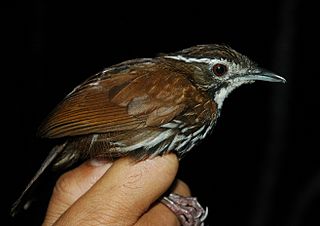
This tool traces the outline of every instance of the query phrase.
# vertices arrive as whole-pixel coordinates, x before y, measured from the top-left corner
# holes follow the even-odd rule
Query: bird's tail
[[[67,142],[63,143],[65,144],[58,145],[56,146],[52,149],[47,157],[42,164],[40,168],[36,173],[20,196],[17,200],[12,206],[10,213],[10,214],[13,218],[21,209],[28,209],[28,208],[30,204],[29,200],[26,199],[26,195],[30,190],[34,183],[43,173],[47,168],[56,158],[65,148]]]

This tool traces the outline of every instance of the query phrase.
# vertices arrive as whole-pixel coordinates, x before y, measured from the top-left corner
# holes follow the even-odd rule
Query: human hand
[[[55,186],[48,208],[43,225],[119,225],[123,226],[132,225],[180,225],[174,213],[159,201],[160,196],[170,187],[173,182],[177,173],[178,165],[177,157],[173,154],[161,156],[134,163],[128,158],[123,158],[118,160],[113,163],[103,162],[95,162],[89,161],[61,176]],[[185,196],[191,195],[187,185],[178,180],[173,188],[173,192]]]

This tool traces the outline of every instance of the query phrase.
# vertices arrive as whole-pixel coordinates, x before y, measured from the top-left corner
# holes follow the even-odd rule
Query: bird
[[[284,78],[260,67],[246,56],[223,44],[206,44],[193,46],[171,53],[159,55],[153,58],[142,58],[130,60],[111,66],[92,76],[76,87],[57,105],[40,126],[38,133],[40,137],[63,140],[63,142],[52,149],[38,171],[20,197],[12,207],[11,212],[14,216],[22,203],[24,196],[37,179],[47,168],[62,169],[88,159],[107,159],[112,161],[122,157],[128,156],[137,161],[141,161],[171,152],[175,153],[180,159],[210,134],[220,115],[224,100],[233,90],[242,85],[260,81],[286,83]],[[173,194],[163,198],[165,204],[178,215],[182,225],[202,225],[207,213],[196,200],[189,197],[189,201]],[[194,208],[197,215],[187,219],[179,210],[182,205]]]

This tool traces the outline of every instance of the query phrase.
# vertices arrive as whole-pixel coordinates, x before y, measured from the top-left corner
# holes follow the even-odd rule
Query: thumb
[[[57,220],[57,225],[85,225],[94,222],[98,225],[133,225],[144,213],[169,187],[172,183],[176,175],[178,167],[178,162],[177,157],[173,154],[160,156],[135,163],[129,158],[124,158],[117,160],[105,174],[82,196]]]

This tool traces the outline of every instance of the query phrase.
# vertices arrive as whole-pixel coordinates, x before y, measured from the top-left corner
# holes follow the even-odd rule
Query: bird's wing
[[[186,106],[186,98],[191,98],[185,94],[189,94],[196,93],[196,90],[186,78],[173,72],[170,73],[166,68],[158,67],[151,59],[139,62],[128,62],[106,70],[90,78],[73,91],[58,105],[39,129],[40,136],[54,138],[80,135],[96,133],[103,133],[137,129],[145,127],[159,126],[168,122],[185,110]],[[187,92],[187,89],[191,89],[195,92]]]

